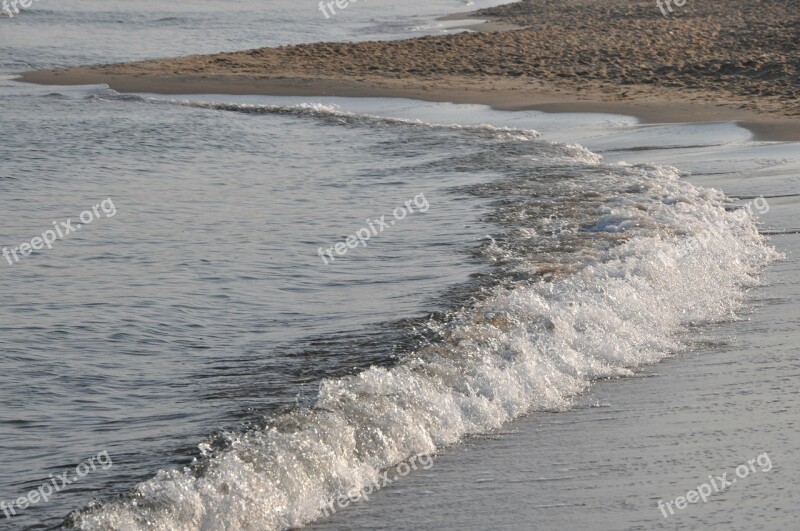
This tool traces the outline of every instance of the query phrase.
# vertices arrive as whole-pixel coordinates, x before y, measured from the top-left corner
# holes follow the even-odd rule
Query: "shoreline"
[[[603,101],[602,94],[580,93],[544,84],[532,90],[523,91],[514,86],[492,89],[464,86],[456,90],[431,83],[393,83],[385,81],[363,82],[343,79],[279,78],[254,78],[243,76],[159,76],[103,74],[92,71],[90,67],[79,67],[62,71],[36,71],[23,73],[17,81],[45,85],[83,85],[106,84],[112,89],[122,93],[149,93],[167,95],[211,94],[320,97],[327,96],[361,98],[403,98],[433,102],[446,102],[458,104],[484,104],[496,110],[511,111],[532,110],[549,113],[600,113],[633,116],[643,124],[733,122],[749,130],[756,141],[800,142],[800,119],[780,117],[738,108],[733,104],[710,104],[671,101],[667,99],[652,98],[627,101]]]
[[[800,52],[788,32],[800,19],[794,0],[779,6],[768,0],[730,0],[731,9],[717,12],[713,6],[687,4],[670,17],[662,17],[651,3],[638,0],[564,0],[558,3],[523,0],[493,8],[444,16],[438,20],[463,21],[468,32],[391,41],[306,44],[223,53],[22,73],[19,81],[48,85],[104,84],[120,92],[171,94],[210,94],[410,98],[425,101],[484,104],[498,110],[534,110],[546,112],[607,113],[637,117],[641,123],[737,122],[761,141],[800,141]]]

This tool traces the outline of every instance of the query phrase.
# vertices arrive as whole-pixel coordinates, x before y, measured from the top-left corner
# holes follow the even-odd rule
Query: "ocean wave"
[[[531,140],[541,136],[538,131],[505,127],[498,127],[488,124],[471,125],[432,123],[422,121],[355,113],[341,110],[338,106],[318,103],[307,103],[292,105],[273,105],[238,103],[226,103],[181,99],[167,99],[130,94],[120,94],[112,90],[108,90],[103,94],[91,95],[96,99],[112,99],[153,104],[172,105],[249,114],[262,114],[292,116],[312,119],[334,125],[357,125],[394,126],[462,131],[487,134],[502,140]]]
[[[476,140],[476,160],[461,160],[460,171],[487,164],[502,168],[503,179],[457,190],[491,200],[492,210],[487,217],[499,230],[484,240],[477,252],[491,263],[491,280],[470,304],[427,322],[427,342],[392,367],[373,367],[351,376],[322,380],[314,406],[292,410],[246,432],[227,432],[222,439],[200,445],[202,456],[192,467],[161,472],[119,499],[98,503],[70,516],[71,525],[82,529],[219,530],[288,529],[319,519],[324,504],[340,495],[359,490],[377,480],[381,472],[417,455],[431,454],[470,435],[487,433],[520,416],[538,411],[563,411],[597,379],[631,376],[639,368],[685,350],[688,327],[735,318],[747,288],[757,285],[759,270],[780,256],[768,245],[748,211],[726,209],[730,201],[719,191],[692,186],[674,169],[666,166],[609,164],[581,146],[531,142],[518,146],[518,134],[532,140],[533,133],[471,126],[423,125],[461,130]],[[346,113],[324,105],[269,106],[179,102],[196,107],[241,112],[288,114],[347,124],[420,127],[422,123]]]

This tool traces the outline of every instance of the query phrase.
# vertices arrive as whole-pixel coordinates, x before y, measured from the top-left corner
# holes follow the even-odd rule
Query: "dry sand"
[[[461,103],[484,103],[500,109],[534,109],[557,112],[609,112],[634,115],[647,122],[739,121],[763,140],[800,140],[800,0],[724,0],[712,3],[690,0],[665,17],[654,1],[598,0],[525,0],[509,5],[476,12],[475,17],[492,21],[480,27],[481,31],[386,42],[321,43],[120,64],[24,73],[21,80],[49,84],[106,83],[118,91],[177,94],[204,93],[402,97]]]

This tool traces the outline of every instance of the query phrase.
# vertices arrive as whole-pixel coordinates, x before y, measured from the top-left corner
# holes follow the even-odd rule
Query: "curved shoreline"
[[[277,78],[253,78],[241,76],[146,76],[111,74],[103,75],[81,67],[64,71],[37,71],[24,73],[18,81],[47,85],[79,85],[106,84],[116,91],[126,93],[149,93],[169,95],[212,94],[320,97],[325,96],[350,97],[406,98],[425,101],[476,104],[485,104],[495,109],[512,111],[529,110],[557,113],[602,113],[634,116],[642,123],[681,123],[734,122],[750,131],[756,141],[800,141],[800,120],[766,115],[737,108],[733,105],[718,105],[653,99],[624,102],[604,101],[586,94],[577,94],[564,91],[556,92],[555,87],[543,87],[523,92],[514,87],[489,89],[476,87],[452,88],[433,86],[429,83],[372,83],[341,79]]]
[[[800,23],[800,0],[729,0],[727,8],[689,4],[665,18],[651,2],[616,0],[566,0],[543,3],[537,0],[523,1],[456,17],[463,19],[478,18],[492,22],[473,27],[482,31],[402,40],[349,43],[317,43],[216,54],[22,73],[20,81],[53,85],[106,84],[117,91],[169,94],[229,94],[366,97],[398,97],[432,101],[485,104],[500,110],[532,109],[548,112],[596,112],[631,115],[646,123],[734,121],[749,129],[759,141],[800,141],[799,51],[790,30]]]

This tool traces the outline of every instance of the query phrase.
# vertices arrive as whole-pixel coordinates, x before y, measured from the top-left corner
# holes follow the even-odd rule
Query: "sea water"
[[[686,169],[731,174],[733,159],[769,180],[773,160],[793,161],[794,145],[752,145],[745,131],[728,125],[678,131],[716,139],[703,149],[685,139],[666,151],[632,149],[676,137],[676,132],[639,128],[630,118],[602,115],[550,116],[539,113],[498,113],[479,107],[406,101],[250,97],[121,95],[105,87],[39,87],[13,82],[10,73],[27,69],[205,52],[328,39],[389,38],[446,31],[434,16],[480,6],[450,2],[393,5],[355,4],[328,21],[312,5],[196,2],[176,8],[153,3],[49,4],[43,0],[18,17],[0,19],[3,56],[0,199],[5,215],[0,245],[14,248],[109,198],[116,209],[32,255],[0,263],[0,322],[4,372],[0,401],[0,499],[12,501],[104,450],[114,466],[96,470],[49,499],[0,522],[13,528],[62,523],[89,529],[269,529],[304,525],[319,519],[330,500],[362,490],[409,457],[440,455],[472,436],[484,436],[530,413],[571,414],[598,380],[630,377],[657,361],[693,353],[702,334],[746,315],[772,264],[786,256],[760,233],[756,217],[724,194],[726,182],[691,183]],[[323,252],[368,227],[371,238],[328,261]],[[775,196],[780,184],[749,188]],[[347,509],[331,520],[349,526]]]

